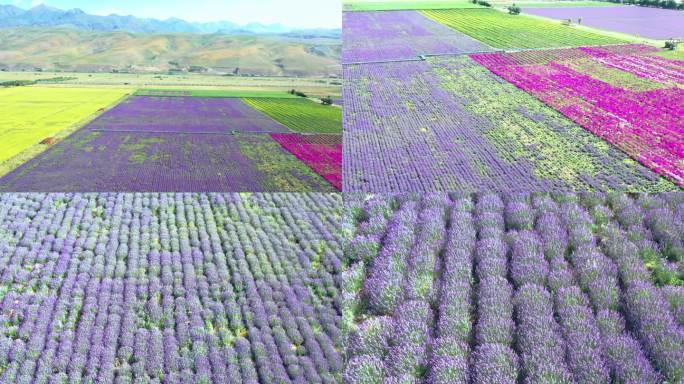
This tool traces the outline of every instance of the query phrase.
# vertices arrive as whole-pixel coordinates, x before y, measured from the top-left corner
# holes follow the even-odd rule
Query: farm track
[[[353,65],[376,64],[402,62],[425,61],[425,58],[431,57],[452,56],[467,56],[477,54],[483,54],[499,52],[502,53],[514,53],[525,52],[546,51],[550,48],[531,48],[509,49],[503,49],[493,48],[490,50],[485,50],[467,51],[455,53],[430,53],[420,54],[415,58],[387,60],[369,61],[363,61],[343,63],[343,65]],[[634,44],[628,43],[618,43],[614,44],[596,45],[591,47],[629,46]],[[568,46],[564,47],[553,48],[554,50],[559,49],[559,50],[568,49],[577,49],[577,46]]]
[[[201,132],[196,131],[190,132],[179,132],[157,131],[144,131],[147,133],[170,134],[189,134],[212,135],[226,135],[235,136],[237,133],[206,132]],[[340,134],[330,133],[320,133],[302,132],[304,133],[295,132],[294,134],[305,136],[329,136],[333,137],[340,136]],[[283,132],[279,131],[275,131],[271,132],[263,131],[265,132],[239,132],[238,135],[259,135],[282,134]],[[90,131],[97,132],[109,132],[132,133],[141,133],[137,130],[109,130],[93,129]]]

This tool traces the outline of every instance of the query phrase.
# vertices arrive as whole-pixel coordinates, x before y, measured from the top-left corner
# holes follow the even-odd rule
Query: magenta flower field
[[[641,163],[681,186],[684,184],[684,68],[681,61],[669,60],[652,54],[658,49],[638,45],[606,48],[582,48],[553,51],[533,51],[510,53],[476,54],[471,57],[494,73],[535,96],[596,135],[613,144]]]
[[[285,149],[308,166],[315,172],[320,175],[333,185],[337,190],[342,190],[342,141],[340,135],[311,135],[289,134],[272,134],[271,137],[281,145]]]

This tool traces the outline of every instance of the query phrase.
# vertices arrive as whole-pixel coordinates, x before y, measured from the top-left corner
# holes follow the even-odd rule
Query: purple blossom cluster
[[[342,381],[342,307],[339,296],[343,254],[340,214],[342,201],[338,194],[1,194],[0,199],[0,244],[0,383],[336,383]]]
[[[650,260],[653,256],[676,269],[682,262],[673,250],[684,238],[684,232],[668,228],[680,228],[684,214],[684,199],[678,194],[641,195],[584,193],[476,194],[445,194],[354,195],[347,204],[350,248],[363,250],[344,258],[356,284],[348,290],[351,305],[345,306],[346,365],[343,377],[345,383],[613,383],[645,383],[678,382],[684,379],[684,329],[681,322],[684,309],[684,292],[675,280],[663,283]],[[391,307],[376,299],[392,286]],[[390,254],[394,264],[386,263]]]

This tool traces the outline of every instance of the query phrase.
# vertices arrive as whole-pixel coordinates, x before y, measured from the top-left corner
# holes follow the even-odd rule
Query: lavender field
[[[272,191],[291,192],[313,191],[332,192],[336,190],[330,183],[285,149],[269,135],[261,134],[201,134],[95,131],[83,129],[0,179],[0,191],[25,192],[248,192]]]
[[[618,6],[616,7],[582,7],[524,8],[523,12],[534,15],[557,19],[566,19],[571,18],[575,22],[578,18],[582,19],[582,25],[654,39],[684,38],[684,12],[673,10],[635,6]]]
[[[417,60],[419,55],[432,54],[443,54],[490,51],[489,47],[466,35],[451,29],[428,18],[417,11],[381,11],[379,12],[343,12],[343,38],[342,63],[350,63],[387,61],[411,59]]]
[[[676,186],[597,137],[533,96],[504,81],[465,55],[432,57],[425,61],[346,65],[344,71],[345,126],[343,151],[344,192],[394,192],[465,191],[582,191],[589,190],[656,191],[677,190]]]
[[[345,224],[354,235],[345,254],[343,328],[346,346],[345,384],[419,383],[680,383],[684,376],[684,194],[559,194],[537,193],[501,195],[491,194],[445,194],[376,196],[348,195]]]
[[[257,132],[262,133],[287,133],[289,129],[264,114],[257,111],[238,98],[163,97],[134,96],[126,100],[98,118],[86,127],[86,129],[106,131],[131,132],[205,133]]]
[[[338,383],[343,369],[341,327],[340,276],[343,255],[340,234],[342,202],[340,194],[0,194],[0,383]]]

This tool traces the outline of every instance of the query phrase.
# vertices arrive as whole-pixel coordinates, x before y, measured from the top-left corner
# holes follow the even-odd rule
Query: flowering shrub
[[[660,262],[684,275],[681,260],[671,256],[669,249],[683,240],[684,197],[680,194],[637,195],[569,194],[536,193],[532,194],[448,194],[351,195],[347,202],[348,232],[354,233],[351,240],[376,238],[377,252],[360,259],[346,252],[344,262],[353,272],[355,284],[345,287],[343,332],[347,341],[345,383],[390,382],[474,383],[587,383],[636,382],[641,383],[678,382],[684,379],[684,335],[681,331],[684,295],[677,282],[658,283],[648,255],[653,251]],[[674,230],[661,234],[662,225],[656,223],[656,216]]]
[[[128,383],[284,383],[339,382],[342,378],[341,314],[338,296],[342,257],[340,214],[342,201],[339,195],[313,194],[9,194],[0,197],[0,383]]]

